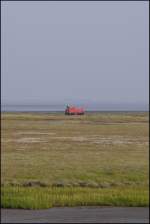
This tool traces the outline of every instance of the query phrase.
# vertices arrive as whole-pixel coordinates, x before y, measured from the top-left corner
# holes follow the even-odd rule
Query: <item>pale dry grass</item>
[[[149,184],[148,179],[149,152],[148,147],[148,137],[149,133],[148,124],[148,113],[88,113],[84,116],[66,116],[60,113],[55,114],[29,113],[2,113],[2,136],[1,165],[2,203],[2,207],[21,208],[48,208],[54,206],[100,205],[137,206],[146,206],[149,204],[148,197],[148,188]]]
[[[148,113],[122,113],[112,114],[90,113],[84,116],[66,116],[61,114],[17,113],[19,114],[4,113],[2,116],[2,183],[5,184],[13,183],[22,184],[34,181],[38,181],[50,185],[83,185],[103,186],[110,187],[113,185],[136,185],[134,184],[143,185],[148,183]]]

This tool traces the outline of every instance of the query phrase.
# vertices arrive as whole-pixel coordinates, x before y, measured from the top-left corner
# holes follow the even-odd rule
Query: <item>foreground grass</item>
[[[53,207],[57,207],[70,206],[70,207],[77,206],[132,206],[149,206],[148,194],[148,190],[135,187],[133,188],[122,188],[102,189],[98,189],[86,188],[76,187],[52,188],[32,187],[26,188],[28,187],[6,187],[2,189],[2,207],[7,208],[12,208],[35,209],[44,209]]]
[[[2,207],[21,208],[46,208],[56,206],[98,205],[135,206],[148,206],[149,168],[149,159],[148,137],[149,133],[148,126],[148,113],[88,113],[84,116],[66,116],[60,113],[56,114],[24,113],[2,113],[2,140],[1,163]]]

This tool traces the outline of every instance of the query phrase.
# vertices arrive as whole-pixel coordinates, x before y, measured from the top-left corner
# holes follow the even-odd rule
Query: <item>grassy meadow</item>
[[[62,113],[19,113],[2,113],[1,120],[1,126],[2,130],[1,137],[1,195],[1,207],[8,208],[27,208],[31,209],[42,208],[48,208],[56,206],[108,205],[121,206],[149,206],[149,172],[149,150],[148,137],[149,133],[148,124],[148,113],[144,112],[128,112],[100,113],[96,112],[88,113],[82,116],[67,116]]]

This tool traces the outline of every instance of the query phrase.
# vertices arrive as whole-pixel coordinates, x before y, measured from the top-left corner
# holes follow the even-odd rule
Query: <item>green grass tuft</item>
[[[30,188],[22,187],[6,187],[2,189],[2,208],[11,208],[34,209],[44,209],[53,207],[57,207],[70,206],[70,207],[77,206],[137,206],[149,206],[148,193],[148,189],[130,188],[127,189],[123,188],[101,189],[96,189],[76,187],[67,187],[63,188],[53,187],[49,187],[44,188],[40,187],[28,187]]]

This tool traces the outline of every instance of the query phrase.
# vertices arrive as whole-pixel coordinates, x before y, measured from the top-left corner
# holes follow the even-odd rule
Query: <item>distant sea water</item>
[[[64,112],[66,107],[66,105],[2,105],[1,108],[1,112]],[[135,112],[139,111],[143,112],[148,111],[138,108],[118,108],[114,109],[114,108],[105,107],[89,105],[90,106],[83,106],[84,109],[85,107],[85,111],[94,112],[98,111],[101,112],[122,112],[126,111],[130,112]]]
[[[4,105],[1,107],[1,111],[4,112],[48,112],[63,111],[65,110],[65,106],[57,105]]]

